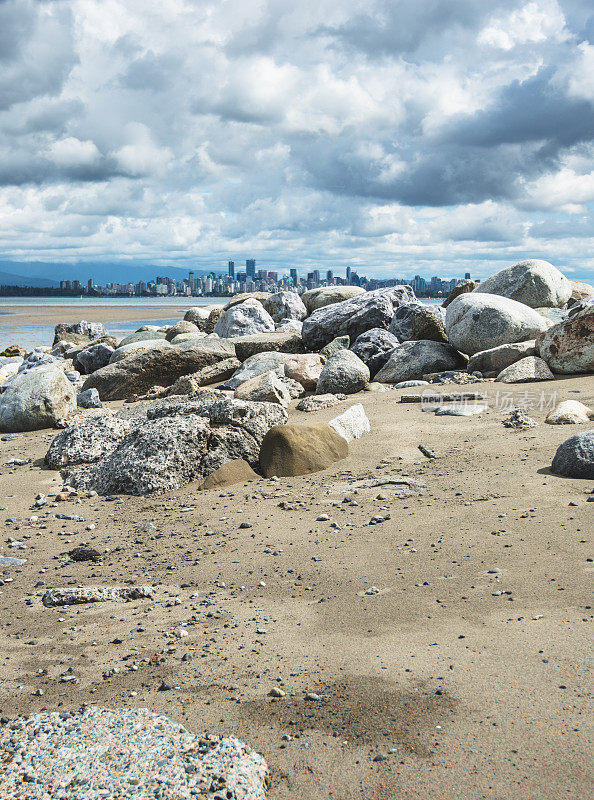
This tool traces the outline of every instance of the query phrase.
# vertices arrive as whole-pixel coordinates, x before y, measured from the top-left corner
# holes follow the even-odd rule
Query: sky
[[[334,269],[339,275],[347,265],[368,276],[485,276],[525,258],[546,258],[574,279],[594,279],[594,7],[589,0],[307,0],[109,0],[0,0],[0,260],[25,275],[28,262],[47,264],[46,276],[55,278],[55,262],[77,264],[84,279],[94,263],[114,263],[114,279],[126,280],[126,269],[144,264],[204,269],[225,267],[229,258],[240,264],[252,256],[263,269]]]

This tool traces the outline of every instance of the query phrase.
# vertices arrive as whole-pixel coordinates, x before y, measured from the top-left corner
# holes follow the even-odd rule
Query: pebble
[[[307,692],[305,695],[304,699],[307,701],[319,701],[321,697],[317,694],[313,692]]]

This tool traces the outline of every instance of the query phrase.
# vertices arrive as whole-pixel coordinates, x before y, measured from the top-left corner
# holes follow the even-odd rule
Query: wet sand
[[[195,484],[156,498],[121,497],[122,503],[89,497],[32,510],[35,495],[59,490],[60,474],[43,468],[42,459],[55,431],[29,433],[0,446],[0,488],[5,524],[1,554],[28,558],[23,568],[5,568],[0,577],[15,579],[0,588],[0,644],[4,658],[0,682],[0,716],[79,707],[84,703],[115,707],[140,706],[163,712],[194,730],[233,733],[265,755],[273,775],[269,800],[553,800],[589,797],[592,784],[592,503],[586,503],[593,481],[559,478],[548,471],[557,445],[586,426],[543,425],[548,408],[538,406],[541,392],[594,405],[594,379],[586,377],[519,386],[487,384],[489,398],[530,393],[536,405],[528,412],[541,424],[527,432],[503,428],[504,409],[492,408],[479,417],[439,417],[398,401],[401,392],[355,395],[335,408],[312,414],[291,411],[291,422],[326,421],[356,401],[364,403],[372,433],[350,445],[350,457],[321,473],[292,479],[264,480],[201,493]],[[48,609],[39,600],[46,587],[74,585],[124,585],[128,583],[155,585],[155,600]],[[102,564],[63,562],[61,554],[84,541],[104,553]],[[427,484],[422,493],[400,496],[389,481],[407,476]],[[6,467],[9,458],[33,459],[26,466]],[[429,461],[417,450],[422,443],[439,457]],[[78,683],[61,683],[59,677],[71,668]],[[57,512],[82,516],[84,521],[56,520]],[[277,701],[267,695],[274,685],[287,694]],[[27,549],[9,548],[8,536],[21,540]],[[319,694],[320,701],[304,701],[307,691]],[[391,518],[370,526],[375,514]],[[159,692],[162,679],[174,688]],[[380,593],[364,594],[373,585]]]
[[[82,305],[78,306],[68,305],[61,306],[27,305],[3,305],[0,309],[4,313],[0,315],[0,326],[54,326],[61,322],[73,323],[83,319],[89,322],[102,322],[107,325],[111,322],[134,320],[160,319],[179,316],[181,320],[186,309],[193,306],[206,305],[200,302],[200,298],[193,298],[189,300],[164,300],[162,306],[114,306],[107,303],[103,305]]]

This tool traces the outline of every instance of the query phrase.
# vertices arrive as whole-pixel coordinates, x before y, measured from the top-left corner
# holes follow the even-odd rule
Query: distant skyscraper
[[[233,279],[235,276],[235,268],[234,261],[229,261],[228,264],[228,274],[229,278]]]
[[[346,271],[346,280],[347,284],[350,284],[351,280],[351,267],[349,266],[347,266]]]
[[[329,284],[332,284],[334,281],[334,277],[333,272],[332,270],[328,270],[326,274],[326,279]]]
[[[299,284],[298,283],[298,279],[297,270],[296,268],[291,268],[290,271],[290,281],[295,285]]]
[[[466,272],[464,277],[466,278],[464,279],[470,279],[471,277],[470,272]]]
[[[246,275],[248,280],[254,280],[255,276],[255,271],[256,261],[253,259],[246,259]]]
[[[89,293],[90,292],[94,290],[94,281],[91,277],[90,279],[89,277],[87,286],[88,288]]]
[[[312,274],[313,274],[313,278],[314,282],[319,283],[320,283],[320,271],[318,270],[314,270]]]

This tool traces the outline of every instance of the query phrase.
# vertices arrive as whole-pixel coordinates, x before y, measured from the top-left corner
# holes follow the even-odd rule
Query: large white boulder
[[[76,408],[76,390],[60,367],[51,364],[38,367],[20,374],[11,379],[5,390],[0,396],[0,432],[18,432],[53,427],[57,421],[65,417]]]
[[[283,320],[295,320],[302,321],[307,315],[307,309],[299,296],[296,292],[286,291],[281,291],[271,295],[263,302],[263,306],[275,322],[279,323]]]
[[[353,286],[329,286],[309,290],[303,293],[301,298],[309,313],[328,305],[345,301],[365,292],[364,288]]]
[[[509,298],[533,308],[546,307],[563,307],[571,297],[573,287],[571,281],[564,276],[558,269],[548,262],[543,260],[526,260],[501,270],[480,283],[473,291],[477,293],[489,293]]]
[[[347,442],[357,439],[370,432],[370,423],[362,404],[356,404],[347,409],[328,423],[335,431],[345,438]]]
[[[446,330],[449,341],[458,350],[469,355],[506,344],[535,339],[538,334],[547,330],[552,323],[530,307],[511,299],[492,294],[472,292],[458,296],[448,307],[446,313]]]
[[[242,336],[275,330],[275,322],[257,299],[249,299],[241,303],[233,306],[223,313],[214,326],[214,333],[223,338],[228,338]]]

